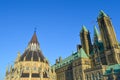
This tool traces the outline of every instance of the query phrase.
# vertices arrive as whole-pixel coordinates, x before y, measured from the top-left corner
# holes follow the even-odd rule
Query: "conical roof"
[[[20,59],[20,61],[32,61],[30,60],[35,61],[39,61],[44,62],[46,60],[47,61],[43,54],[42,55],[42,51],[40,49],[39,44],[36,33],[35,31],[29,43],[27,48],[23,54]]]
[[[35,31],[29,43],[34,43],[39,44],[36,34],[36,33]]]

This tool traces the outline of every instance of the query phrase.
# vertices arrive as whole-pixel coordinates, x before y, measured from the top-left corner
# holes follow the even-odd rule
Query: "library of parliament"
[[[18,51],[18,55],[15,61],[13,66],[7,67],[6,71],[5,80],[120,80],[120,44],[117,39],[116,36],[112,23],[109,16],[101,10],[98,15],[97,20],[99,28],[99,32],[96,27],[94,25],[94,39],[92,39],[94,41],[91,41],[90,33],[84,25],[83,25],[81,30],[80,33],[80,38],[81,44],[77,44],[77,48],[75,52],[70,53],[70,54],[71,55],[64,59],[62,59],[62,57],[57,58],[55,64],[51,66],[48,61],[43,54],[40,48],[39,42],[37,38],[36,32],[35,31],[31,39],[28,44],[28,45],[23,54],[20,54]]]

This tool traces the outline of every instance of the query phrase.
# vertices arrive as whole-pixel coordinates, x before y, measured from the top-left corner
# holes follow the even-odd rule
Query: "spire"
[[[38,40],[36,35],[36,31],[34,31],[34,33],[28,45],[27,49],[29,49],[33,51],[40,50],[40,48]]]
[[[10,67],[10,72],[12,72],[12,64]]]
[[[95,44],[97,40],[97,43],[100,39],[101,41],[100,36],[100,35],[95,25],[94,28],[94,42]]]
[[[106,13],[105,14],[103,10],[100,10],[98,18],[104,17],[108,17],[108,15]]]
[[[6,76],[9,72],[9,67],[7,65],[6,72]]]
[[[87,28],[83,25],[82,28],[81,32],[84,32],[82,31],[88,32]]]
[[[95,25],[94,27],[94,36],[99,37],[99,33]]]
[[[39,44],[36,34],[36,30],[35,30],[33,35],[32,38],[29,43],[34,43]]]

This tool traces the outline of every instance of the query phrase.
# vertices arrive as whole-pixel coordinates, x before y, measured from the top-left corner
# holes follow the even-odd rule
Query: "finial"
[[[37,28],[35,26],[34,31],[36,33]]]

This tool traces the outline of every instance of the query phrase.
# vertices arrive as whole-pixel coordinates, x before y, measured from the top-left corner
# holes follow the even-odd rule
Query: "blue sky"
[[[120,10],[119,5],[120,1],[118,0],[108,0],[110,1],[104,0],[0,0],[0,51],[0,55],[1,53],[0,60],[0,80],[4,80],[5,71],[6,67],[11,64],[14,64],[14,61],[17,55],[17,52],[20,51],[22,55],[24,51],[33,34],[35,26],[36,28],[37,26],[37,34],[41,49],[44,55],[48,58],[50,63],[53,64],[55,63],[55,59],[61,56],[64,58],[72,54],[72,51],[76,51],[76,45],[81,43],[80,42],[79,33],[83,24],[90,30],[91,34],[91,38],[93,38],[93,27],[95,24],[98,28],[97,23],[97,17],[100,10],[102,10],[111,17],[114,28],[115,29],[118,41],[120,41],[120,35],[119,37],[120,31]]]

